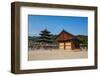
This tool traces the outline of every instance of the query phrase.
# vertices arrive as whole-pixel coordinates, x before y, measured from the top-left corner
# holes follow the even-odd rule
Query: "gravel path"
[[[77,50],[36,50],[32,51],[34,50],[29,50],[28,55],[28,60],[45,60],[58,59],[73,59],[86,58],[88,57],[88,52],[84,50],[83,51]]]

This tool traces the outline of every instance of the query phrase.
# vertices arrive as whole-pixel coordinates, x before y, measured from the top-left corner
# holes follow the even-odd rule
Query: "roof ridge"
[[[63,29],[61,33],[64,32],[72,36],[76,36],[72,34],[67,31],[66,31]]]
[[[61,34],[66,34],[73,38],[71,38],[70,39],[77,38],[76,36],[66,31],[64,29],[60,32],[56,38],[57,39]],[[65,39],[65,38],[64,39]],[[69,38],[68,38],[69,39]]]

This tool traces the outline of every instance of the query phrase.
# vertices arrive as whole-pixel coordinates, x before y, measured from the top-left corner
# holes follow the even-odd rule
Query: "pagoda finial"
[[[46,25],[45,30],[47,30],[47,26]]]

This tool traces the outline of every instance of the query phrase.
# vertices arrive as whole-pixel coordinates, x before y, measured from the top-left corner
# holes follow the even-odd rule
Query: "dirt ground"
[[[82,50],[29,50],[28,55],[28,60],[46,60],[59,59],[75,59],[84,58],[88,58],[88,52],[85,50],[80,51]]]

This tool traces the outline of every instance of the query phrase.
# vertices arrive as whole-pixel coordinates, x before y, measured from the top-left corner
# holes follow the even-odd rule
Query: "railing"
[[[32,50],[37,49],[57,49],[58,47],[58,45],[54,44],[35,44],[27,47]]]

